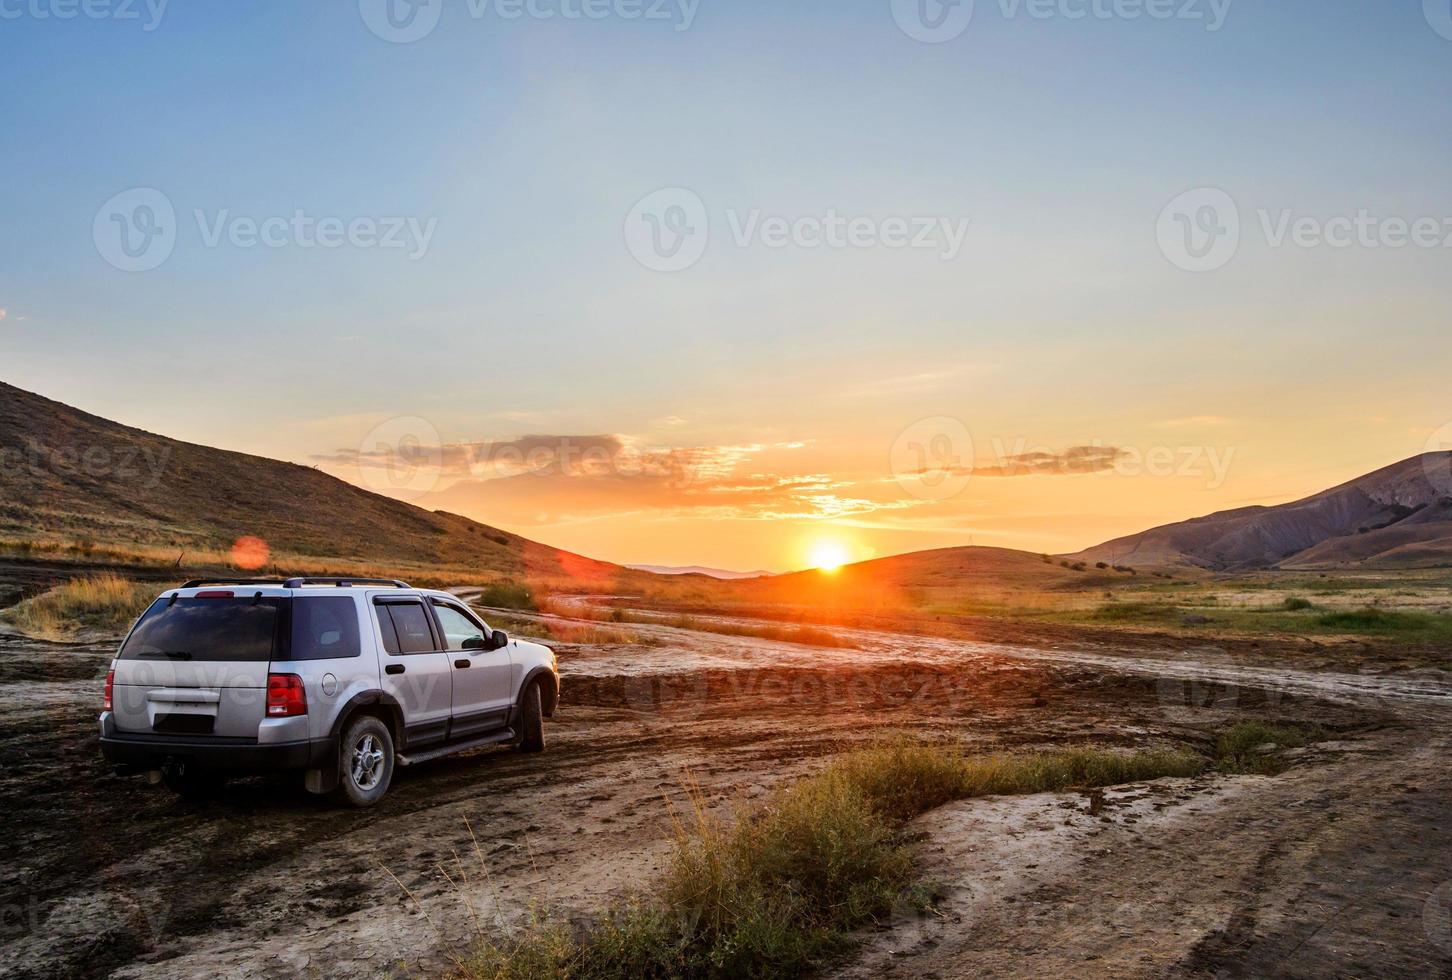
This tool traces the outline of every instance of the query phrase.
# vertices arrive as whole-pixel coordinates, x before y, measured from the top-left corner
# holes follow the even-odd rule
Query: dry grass
[[[5,620],[27,635],[54,640],[68,639],[85,629],[119,632],[128,628],[157,595],[159,589],[151,583],[137,583],[112,573],[73,580],[20,604],[2,613]]]
[[[547,920],[538,920],[504,944],[483,938],[474,952],[460,963],[459,975],[470,980],[532,980],[536,978],[619,978],[796,977],[852,946],[854,930],[887,917],[902,901],[918,902],[912,887],[914,857],[901,827],[907,819],[951,800],[993,793],[1023,793],[1199,773],[1207,761],[1192,753],[1152,751],[1128,755],[1090,750],[1017,756],[969,756],[948,748],[899,741],[842,757],[819,773],[776,792],[764,806],[730,821],[711,814],[695,792],[690,817],[678,822],[673,860],[652,893],[617,906],[581,936]]]

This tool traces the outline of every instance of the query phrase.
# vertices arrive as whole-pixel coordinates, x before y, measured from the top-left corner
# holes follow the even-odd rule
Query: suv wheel
[[[522,698],[522,729],[520,745],[521,751],[529,753],[543,752],[545,745],[541,689],[538,680],[530,683]]]
[[[379,718],[366,715],[352,720],[346,728],[340,744],[337,798],[355,807],[364,808],[374,805],[385,795],[391,783],[395,762],[394,744],[389,729]]]

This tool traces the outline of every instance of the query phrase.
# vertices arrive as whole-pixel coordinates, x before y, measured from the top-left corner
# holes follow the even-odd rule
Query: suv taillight
[[[286,717],[307,715],[307,703],[305,689],[302,678],[294,674],[269,674],[267,692],[266,711],[267,717]]]
[[[114,679],[115,673],[114,669],[110,669],[107,673],[105,681],[103,699],[103,711],[111,711],[113,708],[113,697]]]

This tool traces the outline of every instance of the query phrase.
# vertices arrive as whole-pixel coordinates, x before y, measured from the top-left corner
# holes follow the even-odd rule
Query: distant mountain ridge
[[[185,443],[112,422],[0,382],[0,535],[47,535],[62,539],[172,547],[182,552],[226,550],[241,536],[261,537],[273,552],[374,564],[464,569],[518,576],[562,578],[599,582],[641,574],[563,551],[444,511],[430,511],[365,490],[310,467]]]
[[[1143,566],[1192,566],[1215,571],[1273,568],[1304,569],[1362,567],[1432,567],[1452,564],[1452,453],[1441,452],[1415,456],[1301,500],[1281,505],[1241,508],[1154,528],[1107,542],[1071,556],[1079,560]]]
[[[769,577],[775,573],[763,570],[744,572],[727,570],[703,566],[665,566],[632,564],[625,567],[635,570],[664,575],[699,575],[722,580],[739,580]]]

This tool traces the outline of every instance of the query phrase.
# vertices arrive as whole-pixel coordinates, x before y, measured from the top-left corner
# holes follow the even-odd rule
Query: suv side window
[[[461,609],[436,599],[433,606],[446,639],[447,649],[451,651],[483,650],[488,648],[488,638],[484,629]]]
[[[336,597],[299,597],[292,600],[291,647],[288,659],[297,661],[351,658],[360,656],[360,643],[358,619],[355,602],[351,596]]]
[[[402,655],[433,652],[437,649],[423,605],[418,602],[375,603],[375,611],[379,621],[387,653],[394,655]]]

